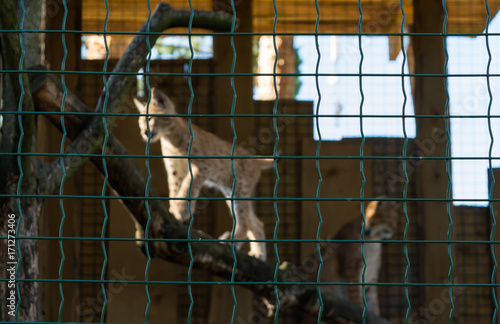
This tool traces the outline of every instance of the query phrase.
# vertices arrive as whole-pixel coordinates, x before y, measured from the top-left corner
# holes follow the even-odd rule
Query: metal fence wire
[[[451,0],[435,1],[370,0],[320,1],[173,0],[168,4],[154,0],[6,0],[0,15],[0,137],[1,323],[389,323],[498,323],[497,278],[499,191],[495,178],[499,175],[500,147],[495,140],[500,131],[498,93],[500,85],[500,1]],[[395,226],[387,210],[379,206],[392,206],[398,218]],[[253,258],[261,242],[267,258]],[[172,101],[177,111],[156,109]],[[134,97],[144,105],[145,111],[135,109]],[[268,170],[255,171],[268,158]],[[266,238],[258,236],[260,221]],[[138,120],[144,119],[144,129],[138,129]],[[161,145],[155,141],[157,135],[163,136]]]

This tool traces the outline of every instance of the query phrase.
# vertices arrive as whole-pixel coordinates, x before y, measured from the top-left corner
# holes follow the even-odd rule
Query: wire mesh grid
[[[455,247],[455,258],[457,266],[456,276],[459,282],[489,283],[490,270],[493,266],[488,244],[460,244]],[[457,209],[455,215],[456,223],[456,239],[463,241],[483,241],[488,240],[491,228],[490,221],[489,212],[487,208],[462,207]],[[460,296],[457,300],[457,310],[456,321],[460,323],[469,321],[473,318],[480,321],[486,320],[491,317],[491,290],[486,287],[468,287],[459,292]],[[463,263],[472,263],[476,265],[472,267]]]
[[[103,252],[99,241],[82,241],[76,251],[79,251],[79,263],[76,267],[79,273],[79,278],[85,280],[98,280],[100,277],[104,260]],[[102,207],[98,200],[92,199],[90,200],[83,200],[81,204],[79,213],[80,221],[79,227],[80,231],[78,236],[83,237],[88,237],[99,238],[102,230],[104,217]],[[81,174],[76,176],[79,183],[76,189],[78,194],[83,196],[90,195],[99,195],[103,179],[95,169],[89,165],[83,167]],[[101,288],[99,284],[86,284],[84,283],[79,286],[78,303],[93,297],[99,292]],[[101,314],[97,312],[96,317],[99,318]],[[79,321],[84,320],[80,316]]]
[[[384,244],[383,255],[382,259],[383,263],[382,268],[386,270],[381,274],[379,282],[404,282],[406,263],[403,244]],[[381,306],[381,312],[394,323],[402,322],[405,317],[406,300],[403,299],[405,292],[403,287],[393,286],[382,286],[379,290],[380,299],[385,301]],[[396,174],[401,170],[401,160],[390,159],[384,160],[382,159],[373,161],[373,180],[372,184],[374,196],[380,196],[387,193],[387,175],[391,173]],[[404,144],[404,140],[400,139],[377,138],[372,140],[373,152],[373,156],[396,156],[402,151]],[[418,264],[418,245],[413,244],[408,246],[407,254],[411,264]],[[414,240],[418,238],[418,228],[411,225],[406,236],[407,239]],[[410,269],[408,280],[410,282],[420,282],[418,269]],[[418,305],[418,294],[417,290],[412,288],[408,293],[412,305]],[[416,208],[415,204],[409,203],[407,207],[407,214],[410,219],[416,219]],[[400,225],[394,235],[394,239],[404,239],[404,234],[405,228]],[[397,192],[402,192],[404,186],[404,182],[397,182],[390,190]],[[414,196],[415,189],[411,184],[415,182],[410,179],[410,185],[407,189],[409,197]]]
[[[29,220],[25,199],[59,200],[56,210],[63,218],[29,239],[16,230],[18,267],[30,257],[21,253],[21,241],[57,241],[57,253],[40,252],[59,267],[40,265],[41,274],[32,281],[46,283],[45,288],[57,286],[57,297],[45,291],[46,318],[36,317],[37,321],[58,322],[155,322],[157,318],[189,323],[224,322],[268,322],[291,323],[317,320],[317,316],[303,315],[304,309],[287,309],[279,274],[285,261],[300,266],[313,246],[328,241],[341,224],[331,225],[330,207],[353,211],[353,201],[365,207],[371,199],[386,194],[403,204],[403,214],[393,239],[384,243],[378,293],[380,315],[394,323],[419,321],[463,323],[497,321],[496,271],[496,224],[494,204],[498,204],[493,167],[499,165],[494,143],[499,118],[494,101],[498,76],[495,57],[498,33],[487,33],[500,5],[496,2],[448,1],[428,10],[443,10],[441,30],[407,31],[407,24],[415,28],[423,8],[411,1],[373,1],[315,2],[253,1],[251,6],[241,1],[190,2],[172,1],[171,6],[188,10],[181,30],[175,25],[173,37],[193,34],[195,9],[237,11],[241,30],[237,30],[236,14],[230,14],[230,27],[222,33],[201,32],[214,38],[214,59],[194,60],[193,38],[189,37],[189,60],[157,61],[148,56],[141,69],[115,74],[117,79],[128,74],[135,79],[127,96],[151,101],[150,88],[166,89],[193,134],[193,124],[224,137],[231,143],[231,173],[235,180],[229,194],[234,215],[236,171],[235,143],[244,144],[249,153],[275,157],[274,169],[264,172],[253,197],[256,213],[264,223],[268,259],[274,274],[263,283],[242,280],[233,244],[230,276],[217,277],[225,272],[201,270],[193,232],[196,228],[216,238],[232,223],[223,195],[209,188],[193,199],[199,204],[188,226],[187,237],[166,240],[189,243],[181,259],[165,255],[185,265],[165,268],[152,262],[158,248],[153,241],[142,245],[143,259],[116,272],[123,262],[112,254],[114,244],[127,244],[127,250],[141,241],[118,225],[121,210],[113,204],[115,197],[105,186],[113,181],[106,165],[113,159],[132,158],[147,174],[144,195],[127,200],[142,199],[147,222],[142,224],[147,239],[159,239],[152,223],[157,211],[150,191],[157,188],[163,200],[173,202],[168,193],[160,146],[147,142],[147,146],[132,144],[128,156],[106,151],[106,145],[115,133],[123,142],[139,140],[136,115],[131,102],[125,102],[115,131],[107,128],[117,110],[115,96],[108,90],[120,56],[144,20],[148,29],[155,23],[150,20],[157,1],[82,1],[82,16],[67,30],[67,14],[76,8],[63,0],[48,10],[48,18],[60,17],[63,28],[46,33],[61,36],[64,50],[61,64],[51,68],[62,81],[60,109],[49,113],[60,119],[63,139],[46,151],[25,151],[21,141],[29,125],[20,121],[31,116],[17,95],[29,97],[22,73],[42,74],[22,66],[28,39],[22,37],[17,69],[13,68],[7,50],[2,51],[2,141],[14,115],[18,120],[16,136],[22,135],[11,152],[3,150],[1,158],[15,157],[17,189],[2,193],[2,201],[12,198],[16,206],[1,202],[8,234],[7,209]],[[96,147],[94,162],[104,177],[95,182],[98,173],[85,164],[77,178],[76,194],[68,193],[67,181],[73,174],[64,168],[71,136],[71,118],[79,113],[64,114],[74,102],[68,99],[72,90],[89,107],[97,107],[96,114],[103,125],[103,148]],[[487,198],[452,199],[452,165],[456,160],[489,164]],[[484,40],[486,57],[479,72],[450,72],[451,51],[444,35],[471,36]],[[24,190],[24,179],[29,178],[22,158],[32,156],[48,159],[60,155],[62,175],[55,194]],[[398,95],[405,97],[398,115],[370,114],[369,78],[402,79]],[[474,142],[488,142],[480,156],[456,156],[452,154],[454,121],[483,118],[488,132],[473,136]],[[354,73],[320,70],[322,59],[337,52],[320,46],[319,37],[355,37]],[[369,36],[388,36],[389,55],[400,53],[401,73],[391,74],[369,70]],[[443,46],[444,69],[440,75],[420,62],[404,66],[425,38],[438,38]],[[283,68],[295,55],[283,36],[310,36],[316,53],[311,71]],[[466,108],[457,112],[451,85],[455,79],[483,77],[486,90],[474,96],[475,113]],[[350,77],[359,84],[350,94],[359,113],[348,115],[339,102],[336,110],[323,111],[331,86]],[[258,36],[272,36],[272,70],[260,74],[238,64],[240,58],[247,64],[256,58],[249,49]],[[437,101],[445,98],[443,107],[409,113],[409,96],[420,110],[424,95],[432,94],[417,80],[442,78],[445,86]],[[343,140],[340,145],[329,143],[328,129],[349,118],[359,120],[360,140]],[[252,101],[242,83],[262,75],[271,77],[275,100]],[[386,121],[396,118],[401,121],[403,139],[369,137],[370,119]],[[96,60],[81,60],[79,50],[84,36],[104,34],[100,57]],[[1,25],[3,49],[19,45],[3,35],[21,34],[30,3],[18,2],[22,25],[12,29],[5,20]],[[11,319],[18,321],[27,314],[18,311],[34,296],[22,295],[21,286],[31,281],[20,269],[14,273],[20,303]],[[266,297],[276,298],[270,318],[265,320],[270,305],[260,297],[235,288],[238,284],[245,286],[272,286]],[[289,95],[299,78],[313,80],[309,101],[297,101],[301,93]],[[351,182],[328,186],[338,171],[359,173]],[[416,116],[416,140],[407,134],[405,120]],[[189,174],[193,174],[193,160],[215,156],[192,156],[193,136],[188,148]],[[332,306],[319,295],[315,301],[321,314]],[[362,249],[363,282],[370,257]],[[376,104],[381,106],[392,95],[380,91]],[[2,288],[10,287],[7,267],[3,268]],[[5,76],[18,74],[20,91]],[[429,130],[430,121],[443,119],[442,127]],[[360,317],[361,322],[376,321],[365,310]],[[460,206],[460,202],[485,203],[481,207]],[[5,106],[14,99],[18,100],[19,109]],[[367,291],[362,290],[363,306],[368,306]],[[337,122],[320,125],[319,121],[335,118]],[[70,222],[76,222],[70,235],[66,235]],[[76,64],[68,62],[67,55],[75,55]],[[70,250],[78,251],[76,260],[71,260]],[[444,211],[438,221],[433,209]],[[69,50],[66,38],[76,40]],[[147,38],[147,50],[154,44]],[[39,33],[35,28],[24,35]],[[243,15],[241,7],[252,11]],[[226,90],[219,88],[223,78]],[[78,79],[76,87],[69,79]],[[2,239],[11,239],[2,231]],[[40,136],[42,142],[52,138]],[[436,183],[423,183],[432,178]],[[245,101],[253,103],[245,109]],[[440,193],[428,188],[436,186]],[[344,19],[329,18],[344,15]],[[439,264],[426,264],[438,260]]]

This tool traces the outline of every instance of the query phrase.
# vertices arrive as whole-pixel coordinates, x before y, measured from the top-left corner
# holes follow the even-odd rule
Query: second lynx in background
[[[215,187],[228,198],[250,198],[260,177],[262,170],[272,168],[274,164],[274,159],[254,158],[228,158],[233,155],[245,157],[250,155],[247,151],[237,145],[232,154],[232,144],[223,140],[215,135],[187,122],[183,117],[170,116],[177,114],[174,103],[164,93],[157,89],[152,89],[152,100],[148,110],[144,104],[134,99],[136,106],[140,113],[145,115],[139,117],[139,124],[143,138],[152,142],[161,141],[161,147],[168,178],[169,194],[170,198],[182,198],[178,200],[170,200],[170,211],[179,221],[188,222],[196,207],[196,200],[191,200],[191,206],[186,198],[197,198],[203,186]],[[232,201],[227,199],[227,205],[236,218],[234,239],[265,240],[264,226],[254,213],[252,201],[248,199],[239,199]],[[250,241],[250,255],[266,260],[265,242]],[[231,232],[226,232],[219,238],[224,239],[231,239]],[[239,249],[244,242],[239,242],[235,244]],[[234,190],[232,184],[236,180]],[[167,116],[154,116],[160,114]]]
[[[322,246],[320,250],[323,262],[320,281],[334,283],[342,282],[361,283],[364,264],[360,243],[341,242],[330,242]],[[364,240],[383,240],[391,238],[397,226],[400,204],[390,201],[372,201],[365,207],[365,217]],[[364,244],[364,256],[366,263],[366,269],[364,277],[364,283],[378,283],[379,272],[382,261],[382,243],[378,242],[368,243]],[[322,289],[331,291],[363,307],[362,290],[362,285],[324,285]],[[343,226],[335,236],[333,240],[361,240],[361,235],[363,220],[361,215]],[[379,307],[377,291],[377,286],[369,285],[365,287],[367,310],[379,315]],[[318,260],[316,269],[306,268],[311,271],[302,273],[311,281],[316,281],[318,269],[320,262],[316,252],[314,258]]]

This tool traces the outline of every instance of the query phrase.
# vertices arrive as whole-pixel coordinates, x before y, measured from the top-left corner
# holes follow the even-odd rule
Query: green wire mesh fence
[[[0,15],[1,72],[0,217],[2,227],[0,322],[57,323],[296,323],[349,321],[359,323],[442,323],[497,322],[498,188],[499,147],[495,139],[500,127],[497,93],[499,85],[499,1],[269,1],[203,1],[103,0],[67,1],[6,0]]]

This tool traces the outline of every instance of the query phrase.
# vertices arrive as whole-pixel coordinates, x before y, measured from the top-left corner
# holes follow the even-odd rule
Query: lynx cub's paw
[[[190,219],[189,210],[186,214],[186,212],[182,210],[182,207],[178,200],[171,200],[170,203],[169,212],[180,222],[185,224],[189,224]]]
[[[220,237],[219,235],[219,240],[223,240],[222,244],[226,244],[231,245],[232,242],[225,240],[231,240],[231,231],[225,231]],[[239,250],[243,244],[243,242],[234,242],[236,249],[238,249]],[[232,238],[235,239],[236,239],[236,237]]]
[[[220,237],[219,235],[219,240],[227,240],[231,239],[231,232],[229,231],[224,232]],[[220,242],[223,243],[230,244],[230,242]]]
[[[262,260],[263,261],[265,261],[267,256],[266,253],[264,243],[258,242],[251,242],[250,244],[250,248],[249,255]],[[231,232],[229,231],[225,231],[220,237],[219,235],[219,240],[224,240],[223,244],[227,244],[231,245],[232,242],[225,240],[231,240]],[[235,247],[238,251],[241,248],[244,242],[234,242]],[[236,235],[233,239],[237,239]]]
[[[263,251],[259,250],[257,251],[249,251],[249,255],[261,260],[264,261],[266,260],[266,256]]]

